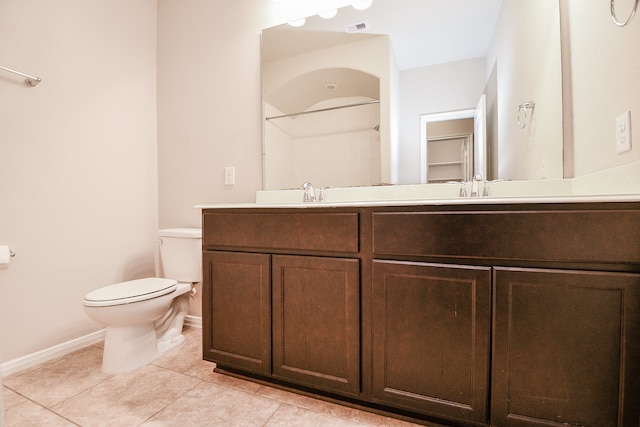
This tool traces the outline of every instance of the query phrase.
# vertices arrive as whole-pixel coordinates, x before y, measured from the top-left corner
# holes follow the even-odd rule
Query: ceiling
[[[310,46],[317,49],[375,35],[386,34],[390,35],[398,69],[403,70],[486,56],[490,45],[494,29],[503,0],[374,0],[373,5],[365,11],[358,11],[350,6],[342,7],[334,18],[326,19],[315,16],[307,18],[305,25],[297,28],[284,24],[263,34],[263,61],[279,59],[310,50]],[[367,28],[363,31],[355,33],[347,33],[344,27],[365,21]]]

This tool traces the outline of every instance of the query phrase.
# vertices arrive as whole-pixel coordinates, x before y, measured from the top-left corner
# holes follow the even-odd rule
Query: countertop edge
[[[562,203],[590,203],[613,202],[640,202],[640,194],[625,194],[623,195],[577,196],[522,197],[488,197],[466,198],[438,198],[430,199],[396,200],[354,201],[303,203],[257,203],[253,202],[237,203],[228,203],[198,204],[193,207],[196,209],[226,209],[287,208],[323,208],[356,207],[413,206],[428,205],[474,205],[497,204],[539,204]]]

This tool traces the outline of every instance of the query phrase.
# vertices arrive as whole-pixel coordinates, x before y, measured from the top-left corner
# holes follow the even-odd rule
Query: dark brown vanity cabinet
[[[639,424],[640,392],[640,274],[634,274],[507,268],[495,268],[494,342],[492,388],[492,421],[495,425],[522,426],[574,425],[599,427],[614,426],[635,426]]]
[[[333,397],[412,418],[468,426],[640,426],[640,202],[609,203],[474,204],[260,209],[206,209],[203,214],[204,275],[203,312],[204,359],[216,362],[218,369]]]
[[[640,424],[640,212],[638,204],[493,205],[389,208],[372,211],[373,287],[373,396],[378,401],[412,411],[458,421],[497,426],[575,425],[592,426],[636,426]],[[451,311],[464,307],[467,326],[457,325]],[[438,372],[441,360],[447,360],[451,370]],[[458,268],[468,273],[462,280]]]
[[[217,211],[204,214],[203,350],[205,359],[216,362],[219,369],[243,372],[346,396],[358,396],[360,392],[360,264],[358,257],[358,213],[327,212],[241,211]]]
[[[411,262],[383,261],[375,260],[373,265],[373,397],[377,402],[433,416],[484,423],[487,418],[488,400],[491,306],[491,269],[486,267],[452,266]]]

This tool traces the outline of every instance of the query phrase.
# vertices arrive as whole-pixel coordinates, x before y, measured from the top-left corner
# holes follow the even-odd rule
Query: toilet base
[[[104,344],[102,371],[106,373],[124,373],[138,368],[145,365],[158,356],[156,341],[156,334],[152,324],[143,324],[134,326],[120,327],[107,327]]]
[[[152,323],[132,326],[122,327],[107,327],[105,336],[102,369],[104,373],[115,374],[128,372],[148,364],[159,357],[180,346],[185,342],[184,336],[180,334],[169,340],[157,341],[156,330]]]
[[[166,354],[176,348],[180,347],[186,340],[183,335],[179,335],[168,340],[159,341],[157,345],[158,349],[159,356]]]

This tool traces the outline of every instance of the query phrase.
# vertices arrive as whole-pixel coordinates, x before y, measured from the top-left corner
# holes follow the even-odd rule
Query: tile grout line
[[[150,416],[138,425],[139,426],[143,425],[151,420],[170,406],[175,403],[180,399],[193,390],[205,381],[201,379],[199,382],[176,398]],[[176,373],[176,371],[157,366],[157,367]],[[189,375],[181,374],[187,376]],[[189,376],[191,378],[195,378],[190,376]]]
[[[6,388],[26,400],[11,408],[13,409],[30,402],[53,414],[58,417],[63,419],[77,426],[83,427],[82,426],[60,414],[54,410],[52,408],[34,400],[31,398],[5,385],[1,387]],[[64,399],[61,403],[68,399]]]

